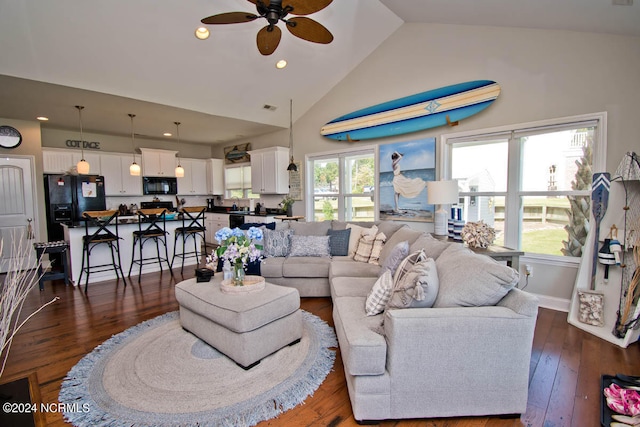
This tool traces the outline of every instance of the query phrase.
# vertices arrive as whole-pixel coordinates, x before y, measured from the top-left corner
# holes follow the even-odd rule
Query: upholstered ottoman
[[[284,287],[266,283],[264,290],[238,295],[221,293],[220,288],[221,277],[217,276],[210,282],[196,282],[195,278],[184,281],[176,285],[175,292],[180,308],[180,319],[182,327],[226,355],[246,370],[254,366],[263,358],[286,346],[299,342],[303,328],[299,294],[296,288]]]

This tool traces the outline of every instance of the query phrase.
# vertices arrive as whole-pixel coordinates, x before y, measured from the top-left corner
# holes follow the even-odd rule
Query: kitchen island
[[[87,274],[83,274],[82,283],[78,283],[82,266],[83,238],[85,234],[85,224],[81,222],[76,224],[69,225],[63,224],[64,234],[64,240],[69,243],[69,257],[71,280],[75,286],[83,284]],[[132,249],[133,239],[133,232],[139,230],[139,225],[136,217],[132,216],[119,217],[118,227],[120,255],[122,269],[126,277],[132,263],[133,255]],[[169,263],[173,255],[175,234],[175,229],[183,225],[182,219],[166,219],[166,228],[167,234],[166,238]],[[92,250],[91,259],[93,265],[104,264],[111,259],[111,253],[108,245],[98,245]],[[106,271],[91,273],[89,277],[89,284],[117,278],[113,269]],[[156,247],[154,241],[148,241],[143,248],[143,258],[156,257]],[[144,264],[141,273],[160,271],[160,263]],[[196,264],[195,256],[184,260],[185,268]],[[139,267],[136,263],[133,268],[131,278],[137,277]],[[177,257],[174,271],[180,272],[181,259]],[[187,251],[193,250],[193,242],[190,238],[187,242]],[[162,270],[169,274],[167,266],[163,261]],[[202,244],[202,238],[198,237],[198,249]],[[177,242],[179,252],[181,249],[181,239]],[[164,257],[162,244],[160,244],[161,257]],[[95,231],[98,227],[89,227],[90,232]],[[136,258],[138,258],[138,251],[136,247]]]

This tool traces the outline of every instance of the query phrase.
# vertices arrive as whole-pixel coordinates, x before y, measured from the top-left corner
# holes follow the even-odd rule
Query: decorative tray
[[[247,275],[243,281],[244,285],[242,286],[235,286],[232,279],[226,279],[221,282],[220,289],[222,293],[233,294],[243,294],[261,291],[265,288],[265,279],[261,276]]]

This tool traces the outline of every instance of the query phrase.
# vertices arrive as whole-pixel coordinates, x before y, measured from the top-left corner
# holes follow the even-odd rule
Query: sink
[[[228,211],[229,214],[243,215],[247,215],[250,214],[250,211],[246,210],[241,210],[243,211],[237,210],[235,211]]]

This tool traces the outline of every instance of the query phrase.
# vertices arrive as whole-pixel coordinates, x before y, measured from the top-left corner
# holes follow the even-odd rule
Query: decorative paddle
[[[601,221],[603,219],[607,209],[610,189],[610,174],[606,172],[602,173],[593,173],[592,183],[591,202],[592,211],[595,221],[595,233],[592,264],[591,291],[596,289],[596,272],[598,256],[598,251],[600,228]]]

